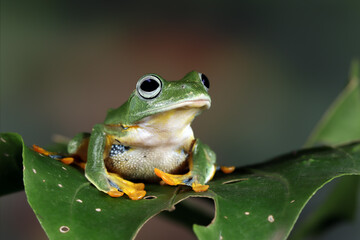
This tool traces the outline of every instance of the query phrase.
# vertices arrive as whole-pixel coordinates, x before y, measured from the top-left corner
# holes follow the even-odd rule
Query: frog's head
[[[208,92],[209,86],[209,82],[207,78],[204,74],[192,71],[179,81],[167,81],[161,77],[155,74],[149,74],[144,76],[139,79],[136,85],[136,88],[127,102],[118,108],[109,111],[104,124],[133,124],[147,117],[177,109],[193,109],[197,115],[201,110],[210,108],[211,100]]]

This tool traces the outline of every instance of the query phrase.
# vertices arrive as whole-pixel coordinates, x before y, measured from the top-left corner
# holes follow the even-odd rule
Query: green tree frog
[[[179,81],[168,81],[155,74],[148,74],[139,79],[133,92],[128,100],[118,108],[109,110],[104,123],[95,125],[91,133],[81,133],[75,136],[68,144],[69,157],[59,157],[39,147],[33,146],[36,151],[57,158],[67,164],[74,162],[85,168],[85,176],[97,189],[108,194],[113,197],[120,197],[125,193],[129,198],[135,200],[143,198],[146,194],[145,185],[139,181],[153,182],[161,180],[168,185],[187,185],[197,192],[206,191],[209,186],[205,184],[212,179],[216,170],[216,155],[208,146],[194,137],[193,131],[190,125],[194,118],[211,105],[211,99],[208,93],[210,82],[204,74],[192,71]],[[224,171],[231,171],[231,167]]]

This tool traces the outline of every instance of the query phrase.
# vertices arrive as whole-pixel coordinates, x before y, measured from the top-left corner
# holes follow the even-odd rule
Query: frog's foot
[[[120,191],[118,191],[118,189],[114,187],[112,187],[111,186],[110,191],[107,192],[108,195],[115,198],[116,197],[120,197],[124,195],[124,193]]]
[[[137,200],[141,199],[146,195],[146,191],[144,190],[145,186],[143,183],[134,183],[126,180],[120,177],[118,174],[114,173],[108,173],[108,176],[109,182],[111,186],[110,191],[106,192],[112,197],[119,197],[123,195],[125,193],[129,198],[133,200]]]
[[[206,191],[209,187],[209,185],[200,184],[195,178],[192,174],[191,170],[187,173],[183,175],[177,175],[166,173],[156,168],[154,170],[155,174],[163,180],[166,184],[175,186],[178,185],[186,185],[192,187],[192,189],[196,192],[202,192]]]
[[[197,183],[193,182],[195,183],[192,183],[192,186],[191,186],[194,191],[197,192],[204,192],[208,190],[209,186],[210,185],[205,185]]]
[[[228,174],[232,173],[235,169],[235,166],[221,166],[220,168],[223,173]]]
[[[65,164],[68,165],[72,164],[74,162],[74,158],[72,157],[63,157],[65,158],[61,158],[60,161]]]
[[[65,157],[56,153],[50,152],[34,144],[33,146],[33,150],[43,155],[48,156],[54,159],[59,160],[65,164],[68,165],[73,163],[75,159],[72,157]]]

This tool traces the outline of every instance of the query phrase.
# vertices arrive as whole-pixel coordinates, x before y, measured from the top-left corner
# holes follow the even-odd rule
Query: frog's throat
[[[186,128],[189,127],[195,116],[199,114],[203,109],[210,107],[210,98],[198,98],[196,99],[183,101],[179,103],[173,104],[167,107],[163,107],[160,112],[154,111],[153,113],[137,122],[137,125],[141,127],[147,127],[152,128],[158,131],[161,129],[161,132],[167,131],[170,132],[174,130],[181,131]]]
[[[191,123],[195,117],[201,110],[201,108],[189,108],[181,107],[174,109],[154,114],[144,118],[135,124],[136,127],[130,127],[126,136],[122,137],[120,141],[126,145],[148,147],[167,147],[179,149],[189,145],[189,144],[194,138],[193,132],[191,127]]]
[[[121,137],[120,141],[125,145],[136,147],[150,147],[180,149],[186,146],[185,149],[187,149],[189,144],[195,138],[191,127],[191,123],[194,119],[203,109],[210,105],[210,101],[206,99],[198,99],[195,101],[185,101],[172,105],[168,108],[163,108],[161,111],[152,113],[131,125],[127,125],[127,134]]]
[[[174,131],[178,131],[182,132],[185,128],[189,127],[191,123],[195,117],[201,110],[201,108],[189,108],[182,107],[166,111],[165,111],[146,117],[141,120],[135,124],[140,128],[147,129],[151,129],[154,131],[161,133],[165,133],[170,134]]]

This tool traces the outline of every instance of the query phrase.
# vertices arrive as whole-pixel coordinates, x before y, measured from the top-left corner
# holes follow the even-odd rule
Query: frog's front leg
[[[146,193],[144,190],[144,183],[133,183],[122,178],[116,173],[108,173],[105,167],[104,160],[109,153],[109,146],[111,146],[110,139],[106,132],[105,126],[102,124],[97,124],[93,128],[89,143],[86,167],[85,168],[85,176],[97,189],[106,193],[113,197],[120,197],[124,193],[129,196],[132,200],[136,200],[140,199],[144,197]]]
[[[196,192],[203,192],[207,190],[209,186],[205,184],[211,180],[215,173],[216,169],[215,163],[216,161],[216,155],[208,146],[197,139],[193,145],[192,150],[189,156],[189,172],[183,175],[175,175],[167,173],[155,168],[155,174],[159,177],[166,183],[170,185],[186,185],[191,187]]]

